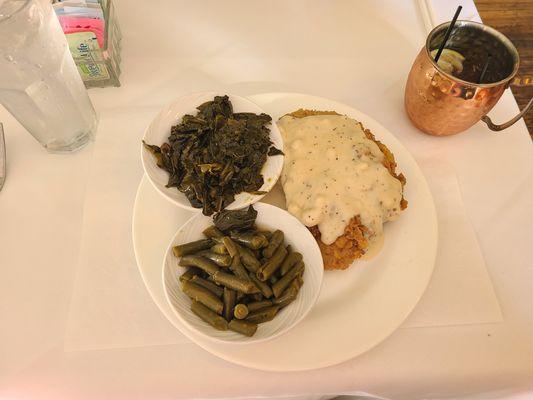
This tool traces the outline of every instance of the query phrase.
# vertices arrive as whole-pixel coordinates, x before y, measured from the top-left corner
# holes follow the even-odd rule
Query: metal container
[[[532,80],[515,78],[519,65],[519,56],[517,50],[508,38],[491,27],[473,21],[457,21],[447,42],[445,48],[452,49],[462,54],[465,58],[465,70],[463,75],[455,76],[444,71],[434,60],[430,53],[441,45],[450,22],[439,25],[431,31],[424,46],[415,60],[409,75],[405,91],[405,106],[407,114],[416,127],[427,134],[440,136],[457,134],[466,130],[480,120],[485,121],[491,130],[501,130],[511,125],[524,115],[533,104],[533,98],[517,117],[504,124],[494,125],[486,115],[495,105],[509,85],[529,85]],[[490,60],[485,76],[481,83],[476,83],[489,54]]]

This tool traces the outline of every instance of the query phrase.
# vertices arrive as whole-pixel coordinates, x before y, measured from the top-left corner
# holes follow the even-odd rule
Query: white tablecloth
[[[409,124],[402,107],[403,87],[410,65],[425,38],[427,16],[416,3],[389,0],[361,2],[329,1],[214,2],[156,1],[148,2],[115,0],[124,35],[122,87],[90,91],[99,112],[135,112],[136,107],[159,107],[187,91],[222,90],[244,94],[275,91],[302,92],[340,100],[370,115],[394,132],[415,156],[434,157],[448,162],[457,173],[465,209],[473,225],[502,310],[504,322],[496,324],[401,329],[373,350],[349,362],[323,370],[279,375],[233,366],[190,344],[64,353],[64,331],[78,262],[86,184],[93,146],[67,157],[46,154],[4,110],[0,110],[6,133],[8,156],[8,177],[0,199],[0,397],[19,398],[141,399],[273,396],[364,391],[391,398],[408,399],[466,395],[470,393],[504,393],[533,389],[533,268],[531,242],[533,235],[533,147],[522,120],[503,134],[491,134],[479,123],[466,134],[445,138],[424,137]],[[509,92],[490,114],[499,122],[518,110]],[[443,1],[432,11],[433,17],[448,7],[450,17],[456,5]],[[99,130],[98,135],[113,135],[112,131]]]

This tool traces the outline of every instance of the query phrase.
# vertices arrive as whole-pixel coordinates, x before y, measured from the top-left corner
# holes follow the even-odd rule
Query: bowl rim
[[[247,341],[232,341],[212,336],[192,326],[189,323],[174,306],[170,300],[165,279],[166,271],[167,258],[172,254],[171,250],[174,242],[179,233],[189,224],[193,222],[196,218],[208,217],[201,214],[194,214],[178,228],[167,246],[162,263],[162,282],[165,299],[176,316],[190,332],[201,336],[215,342],[239,346],[255,344],[272,340],[288,332],[301,322],[309,313],[314,307],[320,295],[323,283],[324,273],[323,261],[318,243],[304,224],[303,224],[295,217],[287,211],[279,207],[266,203],[261,202],[260,207],[272,208],[276,209],[287,217],[291,217],[293,221],[308,231],[311,240],[320,257],[317,263],[318,279],[316,292],[302,314],[289,325],[281,329],[274,334],[266,337],[254,339],[249,337]],[[287,307],[295,305],[293,304]]]
[[[270,115],[269,113],[257,104],[246,97],[228,92],[223,94],[221,91],[196,91],[183,94],[161,107],[155,116],[151,120],[145,128],[142,137],[140,145],[140,155],[143,171],[151,184],[156,190],[160,194],[166,199],[177,206],[184,209],[195,212],[202,212],[202,208],[196,208],[187,203],[176,200],[158,186],[151,175],[145,161],[144,155],[147,151],[144,147],[142,141],[145,141],[148,131],[154,122],[158,119],[178,102],[186,98],[196,96],[222,96],[226,95],[230,98],[237,98],[241,101],[251,104],[265,114]],[[239,204],[235,205],[235,200],[225,208],[229,210],[240,209],[258,202],[272,190],[281,175],[285,154],[275,156],[281,158],[280,167],[275,172],[275,176],[265,194],[255,195],[250,194],[250,200]],[[280,131],[273,117],[270,128],[270,133],[278,137],[281,143],[282,152],[284,148],[284,141]],[[269,157],[274,157],[267,155],[267,162]],[[267,165],[265,161],[263,168]]]

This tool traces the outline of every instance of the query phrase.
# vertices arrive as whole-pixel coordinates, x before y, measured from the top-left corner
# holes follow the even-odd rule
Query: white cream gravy
[[[359,216],[361,223],[371,230],[368,240],[381,237],[383,229],[383,223],[397,218],[401,210],[402,186],[399,180],[390,175],[389,171],[381,163],[385,157],[374,142],[366,138],[360,123],[345,116],[335,115],[317,115],[303,118],[284,116],[277,122],[284,140],[285,158],[281,181],[285,193],[287,210],[308,227],[318,225],[323,243],[330,244],[343,234],[350,220],[355,216]]]

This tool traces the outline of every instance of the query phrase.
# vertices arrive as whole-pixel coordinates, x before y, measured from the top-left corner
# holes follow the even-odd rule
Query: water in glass
[[[0,0],[0,103],[48,150],[54,152],[69,152],[77,149],[86,144],[94,133],[97,125],[97,116],[69,51],[68,45],[50,2],[46,0]]]

